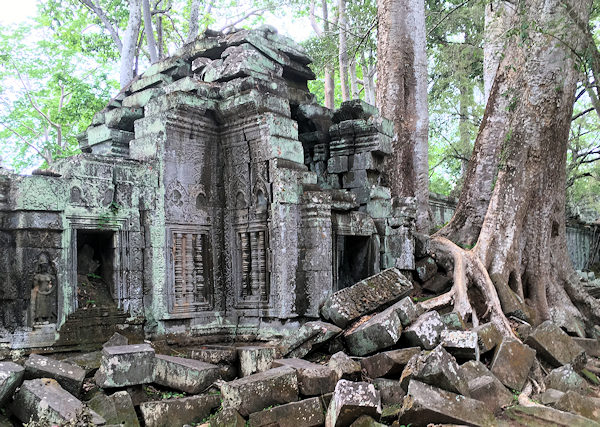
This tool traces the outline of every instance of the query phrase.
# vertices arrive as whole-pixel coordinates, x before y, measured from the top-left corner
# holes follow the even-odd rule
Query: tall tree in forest
[[[577,58],[586,48],[585,39],[592,0],[517,0],[516,4],[515,24],[496,75],[472,158],[473,168],[480,167],[481,159],[478,154],[489,140],[500,138],[499,170],[485,215],[475,217],[459,226],[451,223],[433,239],[432,245],[439,258],[448,257],[454,261],[454,284],[451,291],[425,303],[428,308],[454,303],[454,309],[476,324],[483,320],[491,320],[507,334],[511,334],[506,315],[512,315],[526,319],[535,324],[550,318],[570,332],[581,335],[594,333],[594,326],[600,319],[600,304],[578,286],[576,276],[566,251],[565,202],[566,155],[576,87],[579,76]],[[475,246],[470,250],[463,250],[442,235],[457,241],[471,234],[470,227],[478,229]],[[459,205],[472,203],[479,195],[475,191],[459,201]],[[469,173],[465,185],[476,185],[476,175]]]
[[[329,13],[327,0],[321,0],[321,6],[323,26],[318,25],[315,9],[315,0],[311,0],[309,13],[311,25],[319,38],[324,39],[330,36],[330,30]],[[334,66],[329,62],[324,65],[324,89],[325,95],[324,100],[325,108],[334,109],[335,95],[335,84],[334,80],[335,74]]]
[[[417,202],[417,230],[428,232],[428,170],[428,145],[427,68],[424,0],[377,0],[378,27],[377,104],[383,116],[393,121],[395,133],[389,170],[391,191],[393,196],[415,197]]]

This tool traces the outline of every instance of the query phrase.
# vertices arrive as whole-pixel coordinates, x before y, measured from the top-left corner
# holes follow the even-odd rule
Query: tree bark
[[[473,182],[487,175],[474,172],[489,165],[484,163],[492,156],[482,155],[482,151],[494,145],[489,141],[500,140],[498,175],[475,247],[469,253],[480,259],[496,290],[504,313],[521,317],[536,324],[549,318],[570,332],[581,336],[592,333],[594,325],[600,320],[599,304],[579,291],[574,283],[575,274],[566,250],[565,206],[566,154],[578,73],[573,51],[578,52],[585,47],[583,34],[574,23],[567,10],[583,22],[588,22],[592,0],[518,0],[518,27],[531,29],[513,36],[497,73],[477,140],[472,162],[457,211],[465,214],[464,205],[476,206],[480,197],[475,188],[487,189],[493,182]]]
[[[486,104],[489,97],[496,74],[501,61],[501,57],[508,38],[507,32],[510,30],[515,13],[515,8],[508,1],[500,0],[494,0],[485,5],[484,55],[484,71],[483,75],[484,83],[484,97]]]
[[[315,0],[312,0],[310,5],[309,14],[311,25],[318,37],[323,38],[329,36],[330,32],[330,26],[328,18],[328,11],[327,0],[322,0],[321,4],[322,8],[323,22],[323,26],[322,28],[317,24],[315,12]],[[334,67],[327,63],[324,67],[324,93],[325,97],[324,102],[326,108],[334,109],[335,98]]]
[[[199,29],[199,11],[202,0],[192,0],[191,7],[189,25],[189,33],[186,42],[190,42],[194,40],[198,37]]]
[[[428,161],[427,150],[428,144],[427,71],[424,0],[378,0],[378,23],[377,104],[383,116],[394,122],[395,134],[393,141],[393,153],[390,160],[390,185],[393,196],[407,197],[415,197],[417,205],[417,230],[428,232],[428,180]]]
[[[350,75],[350,83],[351,89],[352,99],[357,99],[360,97],[360,93],[358,80],[357,75],[356,61],[353,59],[350,63],[349,67]]]
[[[129,0],[129,15],[127,27],[123,37],[123,48],[121,53],[120,74],[120,84],[123,89],[127,85],[134,79],[134,65],[136,50],[136,45],[138,38],[141,22],[141,0]]]
[[[342,101],[346,101],[350,100],[349,67],[349,62],[347,49],[346,18],[346,0],[338,0],[338,12],[339,20],[338,18],[339,38],[339,59],[340,77]]]
[[[159,58],[158,51],[154,35],[151,13],[150,8],[149,0],[142,0],[143,15],[144,23],[144,32],[146,37],[151,63],[157,62]]]

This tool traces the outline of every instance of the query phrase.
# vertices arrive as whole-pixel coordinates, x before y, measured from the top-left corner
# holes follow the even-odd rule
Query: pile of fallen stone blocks
[[[397,269],[391,268],[332,294],[321,307],[321,320],[305,323],[283,339],[274,342],[200,345],[180,350],[180,355],[158,354],[150,343],[132,344],[117,334],[101,351],[59,359],[32,353],[22,366],[12,362],[0,362],[0,403],[12,421],[26,422],[43,418],[60,425],[85,409],[95,425],[198,426],[362,426],[450,424],[482,426],[501,425],[600,425],[600,391],[597,375],[600,371],[600,344],[597,339],[573,338],[549,320],[534,328],[519,328],[520,337],[503,335],[491,322],[472,327],[455,312],[424,311],[411,297],[415,286]],[[532,398],[522,402],[517,400],[522,391]]]

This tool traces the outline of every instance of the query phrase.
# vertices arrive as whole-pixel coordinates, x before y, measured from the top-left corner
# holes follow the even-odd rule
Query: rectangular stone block
[[[150,383],[154,381],[154,361],[155,353],[153,348],[147,344],[140,344],[136,345],[131,345],[108,347],[103,348],[102,353],[102,360],[100,368],[94,377],[97,385],[103,388],[125,387],[126,386]]]
[[[25,364],[25,374],[28,379],[37,378],[53,378],[67,391],[76,396],[79,395],[85,376],[85,371],[80,367],[70,363],[63,362],[47,357],[35,354],[31,354]]]
[[[327,172],[331,174],[343,173],[348,171],[348,156],[332,156],[328,161]]]
[[[362,367],[370,378],[377,378],[389,376],[397,378],[402,372],[404,368],[410,359],[422,350],[418,347],[409,347],[411,348],[406,348],[378,353],[372,356],[366,357],[361,360],[361,365]]]
[[[208,388],[215,381],[220,378],[220,370],[218,366],[191,359],[162,355],[156,355],[154,369],[154,382],[161,385],[191,394],[199,394]]]
[[[353,382],[345,380],[340,380],[337,384],[332,398],[327,411],[326,422],[326,427],[342,427],[351,425],[355,420],[364,415],[370,416],[378,419],[381,414],[381,399],[380,394],[373,385],[365,382]]]
[[[220,402],[220,398],[218,394],[202,395],[158,401],[145,402],[140,404],[140,411],[146,427],[161,427],[180,426],[194,424],[198,423],[207,417],[213,409],[219,406]]]
[[[338,379],[335,371],[331,368],[327,366],[314,363],[302,359],[294,358],[289,359],[278,359],[273,362],[273,367],[287,366],[295,370],[297,374],[300,394],[307,396],[319,396],[333,391]]]
[[[24,368],[16,363],[10,362],[0,362],[0,407],[4,407],[5,403],[11,398],[16,388],[20,386],[24,376]]]
[[[506,386],[517,391],[521,391],[524,386],[536,356],[536,351],[516,340],[512,340],[505,338],[502,342],[496,349],[490,367],[491,372]]]
[[[239,371],[242,377],[245,377],[252,374],[265,371],[271,369],[272,362],[277,358],[277,351],[275,347],[255,346],[237,347],[239,366]]]
[[[442,331],[446,329],[446,325],[442,321],[438,312],[436,311],[431,311],[422,315],[408,328],[404,330],[404,335],[411,344],[429,350],[437,346],[440,341]]]
[[[399,339],[401,335],[402,329],[401,323],[396,312],[393,308],[389,308],[377,314],[364,322],[347,331],[344,335],[345,342],[350,352],[356,356],[362,356],[393,346]]]
[[[559,367],[566,364],[571,364],[577,369],[582,368],[585,364],[587,359],[584,349],[580,346],[567,334],[559,327],[551,321],[546,321],[536,327],[526,340],[526,344],[535,349],[538,356],[543,358],[554,367]]]
[[[269,406],[289,403],[298,400],[298,384],[296,371],[288,367],[280,367],[222,384],[220,387],[224,407],[232,407],[238,410],[242,416],[246,417],[250,414],[261,410]]]
[[[324,421],[323,409],[320,398],[317,397],[290,403],[259,412],[250,414],[249,421],[249,426],[254,427],[290,426],[297,427],[317,427],[323,425]]]

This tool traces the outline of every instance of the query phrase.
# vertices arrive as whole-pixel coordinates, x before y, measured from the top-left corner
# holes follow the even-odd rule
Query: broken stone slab
[[[409,326],[411,324],[423,313],[414,303],[410,297],[406,297],[401,300],[393,305],[391,308],[395,311],[399,318],[403,327]]]
[[[68,363],[63,362],[47,357],[35,354],[31,354],[25,364],[25,375],[27,379],[40,378],[53,378],[67,391],[76,396],[79,395],[85,376],[85,371],[78,366]]]
[[[535,360],[536,351],[514,339],[504,338],[500,345],[496,349],[490,367],[491,372],[507,387],[514,390],[521,391],[527,379],[528,375]]]
[[[203,362],[219,366],[222,379],[228,381],[235,379],[238,375],[238,355],[237,348],[233,346],[209,345],[204,345],[204,346],[191,349],[188,356],[192,359],[203,361]]]
[[[430,257],[426,257],[416,262],[415,267],[416,273],[418,278],[421,283],[425,283],[436,275],[438,270],[437,264],[434,259]]]
[[[380,392],[382,407],[383,408],[394,405],[398,405],[401,404],[406,393],[398,380],[389,379],[385,378],[377,378],[373,380],[374,387]]]
[[[143,109],[134,107],[128,108],[124,107],[122,108],[114,109],[106,112],[105,117],[106,125],[110,128],[118,129],[132,132],[134,129],[134,121],[140,118],[144,117],[144,113]]]
[[[455,359],[440,345],[429,353],[423,352],[412,357],[407,364],[400,377],[400,383],[404,390],[408,389],[410,381],[414,379],[449,391],[467,396],[469,396],[468,386],[466,381],[459,371],[459,367]]]
[[[377,353],[375,355],[363,358],[360,363],[362,367],[370,378],[377,378],[389,376],[396,376],[402,373],[404,368],[410,359],[422,350],[418,347],[411,347],[400,349]]]
[[[319,397],[315,397],[310,399],[290,403],[250,414],[249,419],[249,425],[252,427],[292,426],[297,427],[315,427],[322,426],[324,422],[324,411]]]
[[[567,334],[558,326],[551,321],[545,321],[534,329],[525,341],[528,345],[536,350],[538,356],[544,359],[554,367],[559,367],[563,365],[570,364],[576,369],[581,369],[585,365],[587,360],[585,350],[581,347]]]
[[[386,427],[386,425],[378,422],[370,416],[364,415],[360,417],[349,426],[352,427]]]
[[[543,406],[532,406],[528,407],[517,405],[508,408],[504,413],[509,419],[521,425],[531,427],[553,426],[570,427],[600,427],[599,423],[578,415]]]
[[[480,356],[479,352],[478,337],[476,332],[469,331],[443,330],[441,336],[441,345],[451,354],[456,358],[478,360]]]
[[[319,396],[333,391],[338,380],[336,372],[331,367],[313,363],[302,359],[294,358],[289,359],[278,359],[273,362],[273,367],[286,366],[296,370],[300,394],[307,396]]]
[[[106,388],[111,388],[150,383],[154,381],[154,361],[155,353],[153,348],[148,344],[139,344],[137,345],[130,345],[106,347],[102,350],[102,360],[101,365],[94,377],[96,383],[99,387]]]
[[[303,357],[311,351],[316,346],[326,342],[333,338],[342,332],[342,329],[332,324],[320,321],[312,321],[304,324],[296,331],[281,341],[279,348],[282,355],[292,357]]]
[[[586,386],[585,381],[574,369],[571,365],[566,365],[554,369],[546,376],[545,381],[546,387],[558,390],[563,392],[574,391],[582,391]]]
[[[263,372],[270,369],[273,361],[277,358],[277,351],[275,347],[257,346],[244,346],[244,347],[237,347],[239,367],[239,371],[242,377],[254,374],[254,373]]]
[[[552,405],[552,406],[557,402],[563,397],[565,393],[561,391],[549,388],[543,393],[539,396],[539,398],[540,402],[544,405]]]
[[[116,332],[103,344],[103,348],[106,347],[121,346],[128,345],[129,343],[128,338],[122,335],[117,332]]]
[[[198,394],[204,391],[215,381],[220,378],[220,370],[218,366],[206,363],[196,360],[164,355],[156,355],[154,369],[154,383],[191,394]]]
[[[325,427],[333,427],[348,426],[361,416],[366,415],[379,419],[381,412],[381,401],[380,394],[373,385],[365,382],[355,382],[344,380],[340,380],[335,387],[334,393],[328,408],[325,423]]]
[[[478,336],[479,347],[480,349],[480,354],[484,354],[492,350],[501,343],[503,338],[502,335],[496,326],[491,323],[486,323],[472,329],[472,331],[476,332]]]
[[[14,392],[21,384],[23,380],[25,369],[21,366],[13,362],[0,362],[0,408],[4,406],[7,401],[11,398]]]
[[[394,303],[408,295],[414,287],[397,268],[391,268],[361,281],[354,285],[336,292],[326,300],[321,310],[322,315],[326,320],[330,320],[339,327],[344,328],[362,316],[373,312],[384,306]]]
[[[402,330],[402,326],[394,307],[391,307],[377,314],[362,322],[362,319],[344,334],[345,342],[351,354],[358,356],[363,356],[393,346],[400,338]]]
[[[84,370],[86,377],[90,376],[100,367],[102,356],[102,351],[94,351],[96,352],[85,353],[69,357],[63,360],[65,362],[78,366]]]
[[[398,419],[400,424],[420,426],[431,424],[452,424],[478,426],[490,426],[495,425],[495,418],[482,402],[444,390],[435,387],[415,380],[411,380],[408,387],[408,392],[405,398],[401,413]]]
[[[430,311],[422,315],[408,328],[404,330],[404,335],[411,345],[416,346],[429,350],[434,348],[439,344],[441,333],[446,327],[437,311]]]
[[[87,402],[87,406],[105,419],[108,425],[122,425],[134,427],[139,427],[139,421],[130,395],[125,391],[120,391],[108,396],[101,392],[96,394],[92,399]]]
[[[11,406],[11,411],[18,419],[24,423],[30,422],[30,420],[37,421],[43,416],[51,423],[62,425],[76,417],[85,407],[83,403],[67,391],[62,388],[56,380],[48,378],[43,378],[24,381],[15,397],[13,404]],[[92,417],[92,422],[96,425],[104,425],[106,422],[102,417],[93,411],[89,411]]]
[[[278,367],[229,382],[220,384],[220,388],[224,407],[231,407],[237,409],[241,415],[246,417],[269,406],[289,403],[298,400],[298,383],[296,371],[288,367]]]
[[[449,289],[452,283],[452,279],[445,275],[437,274],[432,277],[423,283],[422,288],[427,291],[436,294],[440,294]]]
[[[359,381],[361,378],[361,364],[351,358],[343,352],[340,351],[331,356],[328,362],[328,366],[332,368],[336,373],[338,379],[344,379],[352,381]]]
[[[460,366],[459,372],[466,382],[469,390],[469,395],[475,399],[483,402],[490,411],[494,412],[502,407],[510,404],[513,400],[513,395],[488,369],[484,364],[478,361],[472,360]]]
[[[568,391],[557,401],[554,407],[557,409],[577,414],[594,421],[600,422],[600,399],[582,395],[574,391]]]
[[[583,348],[588,356],[600,358],[600,341],[597,339],[583,338],[573,337],[572,339],[581,347]]]
[[[450,330],[454,330],[463,331],[467,329],[467,327],[460,313],[454,312],[445,313],[440,315],[442,321],[446,326]]]
[[[209,423],[211,427],[247,427],[246,421],[239,413],[238,411],[233,408],[222,408],[215,416],[210,419]]]
[[[167,427],[198,423],[210,415],[211,411],[219,406],[221,397],[217,394],[207,394],[157,401],[153,401],[141,403],[139,407],[144,423],[146,427]]]

